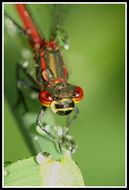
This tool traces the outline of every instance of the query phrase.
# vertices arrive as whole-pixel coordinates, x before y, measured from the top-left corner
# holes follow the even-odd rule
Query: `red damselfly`
[[[62,49],[66,47],[67,43],[66,43],[68,36],[66,32],[61,28],[58,22],[59,18],[58,19],[59,14],[55,14],[55,23],[51,32],[50,39],[46,39],[44,35],[40,32],[35,23],[32,15],[25,4],[15,4],[16,8],[21,19],[23,23],[23,28],[17,23],[6,13],[5,15],[10,19],[20,32],[24,33],[27,37],[29,44],[33,51],[34,55],[36,75],[36,78],[34,78],[27,72],[25,67],[20,64],[17,65],[17,80],[20,81],[20,70],[23,70],[27,76],[36,85],[34,86],[28,85],[33,91],[37,91],[39,94],[39,102],[41,103],[42,107],[37,118],[36,125],[40,127],[46,134],[50,136],[51,139],[55,139],[52,134],[46,130],[45,125],[43,128],[41,122],[47,108],[51,108],[53,112],[59,115],[64,116],[68,115],[67,124],[66,123],[67,128],[69,127],[74,118],[76,118],[78,111],[76,105],[83,97],[83,91],[81,87],[68,83],[68,72],[63,60]],[[72,150],[74,142],[70,136],[66,140],[67,129],[62,135],[62,142],[69,141],[71,144]],[[19,96],[22,100],[25,108],[27,111],[27,106],[21,88],[18,88],[18,92]],[[75,115],[70,119],[69,115],[74,109]],[[57,6],[59,5],[54,5]]]

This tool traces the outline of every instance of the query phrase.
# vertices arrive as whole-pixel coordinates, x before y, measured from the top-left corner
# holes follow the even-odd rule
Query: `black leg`
[[[18,96],[16,104],[15,102],[14,108],[16,108],[20,103],[21,102],[22,102],[25,110],[25,113],[29,111],[27,110],[29,110],[27,105],[23,94],[21,90],[18,89]]]
[[[71,119],[69,114],[67,117],[67,120],[66,127],[69,127],[73,121],[77,118],[79,111],[77,107],[75,106],[74,110],[75,114]]]
[[[17,64],[16,71],[17,75],[16,78],[17,80],[21,79],[20,74],[21,71],[24,72],[24,73],[34,84],[35,82],[35,86],[36,85],[38,90],[40,90],[41,86],[39,82],[37,81],[39,80],[34,79],[27,71],[27,67],[24,67],[22,64],[18,63]]]
[[[66,135],[65,137],[65,141],[67,149],[70,151],[72,152],[70,153],[74,153],[76,151],[77,147],[77,143],[73,137],[69,135]]]
[[[55,141],[56,140],[54,136],[49,132],[48,132],[46,128],[45,129],[46,124],[43,125],[42,121],[45,114],[46,109],[47,108],[43,106],[40,111],[37,118],[36,122],[36,126],[41,128],[47,135],[50,139]]]
[[[56,133],[55,137],[51,132],[52,131],[47,131],[49,130],[45,127],[48,126],[46,124],[42,122],[46,109],[46,107],[42,107],[38,115],[36,122],[36,127],[39,127],[45,134],[49,140],[53,142],[55,147],[57,150],[58,151],[61,153],[62,153],[62,139],[61,141],[62,137],[58,137]]]
[[[73,137],[69,135],[68,136],[68,131],[69,130],[65,131],[64,132],[60,138],[59,140],[59,144],[61,148],[59,149],[64,150],[62,149],[67,150],[68,150],[72,153],[74,153],[76,151],[77,147],[77,143]]]
[[[39,54],[36,54],[35,58],[34,56],[36,67],[36,75],[37,81],[39,81],[41,87],[44,83],[44,79],[43,81],[42,74],[41,65],[40,58],[41,58]]]
[[[29,110],[26,103],[25,98],[22,91],[24,87],[25,87],[32,90],[34,92],[39,92],[39,91],[36,86],[34,86],[30,84],[23,80],[18,80],[17,83],[17,88],[18,96],[17,101],[14,106],[15,109],[22,101],[25,111],[26,112]]]
[[[30,75],[28,74],[25,68],[23,68],[21,64],[17,64],[16,72],[17,74],[16,78],[17,82],[17,88],[18,96],[17,101],[14,107],[17,107],[18,106],[20,102],[22,102],[26,113],[28,110],[28,108],[22,91],[23,86],[25,86],[30,89],[34,91],[35,91],[39,92],[40,90],[39,86],[37,85],[37,81]],[[32,82],[36,84],[35,86],[30,84],[27,82],[21,79],[20,73],[21,71],[25,73],[25,74]]]
[[[46,108],[47,107],[42,107],[38,115],[36,122],[36,126],[40,128],[49,140],[53,142],[55,146],[60,153],[63,153],[63,148],[64,150],[68,150],[72,153],[74,153],[77,148],[77,144],[75,140],[72,136],[68,135],[68,129],[63,130],[61,135],[60,136],[56,135],[58,134],[58,129],[59,130],[61,129],[57,127],[57,131],[56,132],[57,134],[54,136],[51,132],[51,130],[47,131],[49,130],[45,127],[48,125],[44,124],[44,126],[42,121],[45,114]]]

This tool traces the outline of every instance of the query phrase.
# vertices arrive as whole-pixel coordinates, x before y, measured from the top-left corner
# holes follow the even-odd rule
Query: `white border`
[[[86,187],[82,186],[61,186],[40,186],[4,186],[4,176],[3,174],[2,183],[2,187],[7,188],[45,188],[45,187],[50,188],[62,188],[60,187],[67,188],[126,188],[127,186],[127,2],[2,2],[2,36],[4,36],[4,4],[18,4],[22,3],[27,4],[125,4],[125,186],[84,186]],[[2,70],[2,143],[4,144],[4,42],[4,38],[2,38],[2,67],[3,65]],[[4,146],[3,144],[2,149],[3,147],[2,154],[2,174],[4,170]]]
[[[127,2],[125,5],[125,186],[127,186]]]
[[[126,4],[126,2],[4,2],[4,4],[17,4],[15,3],[19,4],[23,3],[24,4]]]

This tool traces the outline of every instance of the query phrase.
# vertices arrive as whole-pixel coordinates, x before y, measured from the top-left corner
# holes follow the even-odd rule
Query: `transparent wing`
[[[50,34],[50,38],[51,40],[55,40],[60,47],[65,48],[66,48],[68,36],[67,32],[63,28],[64,21],[65,21],[67,17],[70,10],[70,5],[64,4],[54,4],[52,8],[51,14],[52,16],[51,15],[52,20],[51,18]]]

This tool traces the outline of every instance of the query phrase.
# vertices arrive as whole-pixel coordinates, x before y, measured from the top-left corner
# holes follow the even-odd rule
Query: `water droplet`
[[[67,44],[65,44],[64,47],[64,49],[68,50],[69,49],[69,45]]]
[[[38,136],[34,136],[34,140],[38,140]]]
[[[21,50],[21,53],[23,58],[28,59],[31,55],[30,51],[27,49],[25,48]]]
[[[26,68],[28,66],[29,62],[27,61],[25,61],[22,65],[23,68]]]
[[[9,175],[9,171],[8,170],[4,170],[4,175],[5,177]]]
[[[41,153],[40,153],[36,156],[36,160],[38,164],[42,164],[45,158],[45,156]]]
[[[62,136],[63,134],[63,129],[61,128],[59,128],[57,132],[59,136]]]
[[[16,33],[16,27],[12,21],[10,19],[6,18],[5,22],[6,28],[7,26],[8,33],[9,35],[14,36]]]

